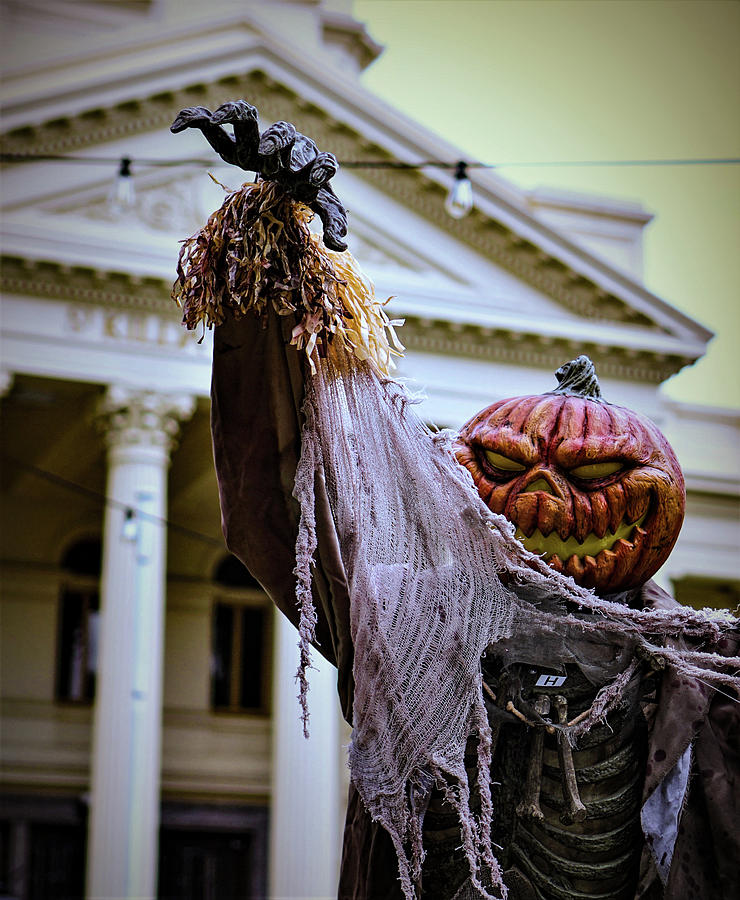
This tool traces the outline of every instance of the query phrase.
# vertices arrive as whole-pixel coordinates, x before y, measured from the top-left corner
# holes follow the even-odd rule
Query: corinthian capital
[[[160,448],[168,453],[174,449],[180,424],[191,416],[195,407],[195,398],[185,394],[161,393],[115,385],[110,385],[98,405],[98,420],[109,448],[138,447]]]

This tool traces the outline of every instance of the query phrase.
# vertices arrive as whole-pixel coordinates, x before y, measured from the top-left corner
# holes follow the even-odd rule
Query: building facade
[[[311,739],[303,741],[295,696],[296,634],[272,610],[262,590],[223,546],[209,435],[210,334],[187,334],[169,297],[180,240],[194,232],[220,203],[224,192],[211,178],[236,187],[238,174],[210,156],[199,134],[169,135],[168,126],[180,108],[244,97],[258,107],[264,125],[286,118],[342,160],[455,160],[459,152],[364,91],[357,76],[381,52],[343,0],[280,2],[61,2],[5,2],[4,151],[24,159],[3,167],[2,450],[2,684],[0,893],[15,897],[325,897],[334,894],[347,778],[342,746],[349,736],[338,710],[333,671],[322,663],[310,673]],[[738,414],[665,401],[660,384],[703,354],[711,334],[641,284],[642,232],[650,218],[639,205],[549,191],[523,192],[492,173],[474,173],[475,211],[455,221],[443,210],[452,175],[437,168],[401,169],[342,170],[334,185],[350,212],[350,247],[399,318],[407,353],[398,370],[428,394],[421,413],[431,423],[454,427],[497,398],[549,390],[556,367],[585,351],[595,360],[606,398],[653,417],[675,447],[688,481],[687,519],[676,549],[657,578],[684,602],[733,607],[738,601]],[[133,159],[135,197],[115,193],[121,158]]]

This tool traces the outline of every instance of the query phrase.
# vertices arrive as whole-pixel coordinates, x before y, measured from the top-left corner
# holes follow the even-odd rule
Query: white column
[[[166,530],[161,520],[167,513],[167,471],[179,421],[193,413],[194,399],[184,396],[163,395],[111,386],[101,403],[100,412],[108,449],[107,506],[105,510],[99,648],[91,768],[91,800],[88,835],[87,898],[153,898],[156,894],[160,785],[161,719],[166,563]]]
[[[0,397],[3,397],[10,392],[14,381],[14,373],[9,370],[4,368],[0,368]]]
[[[343,755],[340,746],[341,716],[336,687],[336,669],[324,660],[316,650],[312,651],[314,668],[309,669],[310,738],[306,740],[303,735],[295,676],[299,662],[297,630],[281,615],[276,613],[273,695],[273,748],[272,801],[270,817],[269,897],[273,900],[304,898],[336,898],[343,825],[340,815]]]

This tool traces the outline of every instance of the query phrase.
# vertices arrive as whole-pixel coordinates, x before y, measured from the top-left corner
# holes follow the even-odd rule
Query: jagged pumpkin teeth
[[[583,561],[583,572],[580,576],[580,583],[587,587],[593,587],[598,576],[598,566],[596,560],[592,557],[586,556]]]
[[[605,492],[609,511],[609,527],[613,532],[623,520],[626,514],[626,503],[623,486],[619,483],[608,486]]]
[[[605,496],[599,492],[595,492],[590,495],[591,505],[591,519],[592,523],[591,530],[597,537],[603,538],[609,526],[609,511]]]
[[[573,555],[567,561],[565,568],[565,572],[576,580],[580,580],[584,574],[584,566],[581,560],[577,556]]]
[[[623,539],[619,539],[614,543],[613,548],[618,555],[622,554],[629,553],[634,549],[634,544],[630,542]]]
[[[571,533],[581,543],[587,539],[588,535],[592,533],[592,524],[591,505],[587,497],[573,497],[573,521]]]
[[[641,517],[647,511],[648,505],[645,501],[645,495],[641,490],[637,495],[631,496],[626,496],[625,501],[625,517],[631,521],[635,521]]]
[[[485,409],[462,428],[455,448],[458,461],[469,469],[481,496],[491,510],[508,518],[517,527],[517,536],[528,550],[545,558],[552,567],[605,594],[641,585],[659,569],[670,553],[680,530],[685,504],[683,477],[672,449],[654,424],[639,414],[603,401],[591,361],[581,356],[558,371],[559,388],[547,394],[506,399]],[[527,448],[527,466],[520,460],[522,446]]]
[[[536,496],[532,494],[525,494],[517,497],[515,501],[515,513],[509,517],[517,526],[525,536],[531,537],[534,532],[537,525],[538,511],[538,506]]]
[[[597,560],[600,570],[607,572],[611,572],[617,559],[617,555],[611,550],[604,550],[597,556]]]
[[[548,561],[554,554],[568,560],[572,555],[582,559],[588,556],[595,558],[603,551],[615,548],[617,544],[623,544],[632,549],[632,544],[625,539],[632,536],[635,525],[628,523],[621,523],[616,533],[607,531],[604,536],[600,538],[593,534],[587,535],[583,541],[578,541],[575,536],[570,536],[564,542],[558,533],[554,531],[546,535],[539,529],[533,529],[529,535],[522,529],[517,529],[516,536],[530,552],[544,555]]]
[[[537,525],[541,533],[547,537],[552,533],[555,527],[556,517],[558,516],[560,504],[553,498],[549,496],[540,496],[538,504],[538,508]]]

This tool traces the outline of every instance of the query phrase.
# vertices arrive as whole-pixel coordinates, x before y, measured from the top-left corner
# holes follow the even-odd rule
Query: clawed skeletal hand
[[[199,128],[212,147],[225,162],[259,174],[262,178],[281,184],[289,194],[307,205],[318,214],[322,222],[324,243],[332,250],[343,251],[347,246],[343,240],[347,232],[346,212],[329,183],[340,167],[332,153],[320,152],[313,141],[296,130],[291,123],[279,121],[260,134],[257,109],[242,99],[221,104],[214,112],[201,106],[183,108],[178,114],[170,128],[171,132],[178,133],[188,128]],[[232,135],[223,126],[229,124],[233,127]]]

